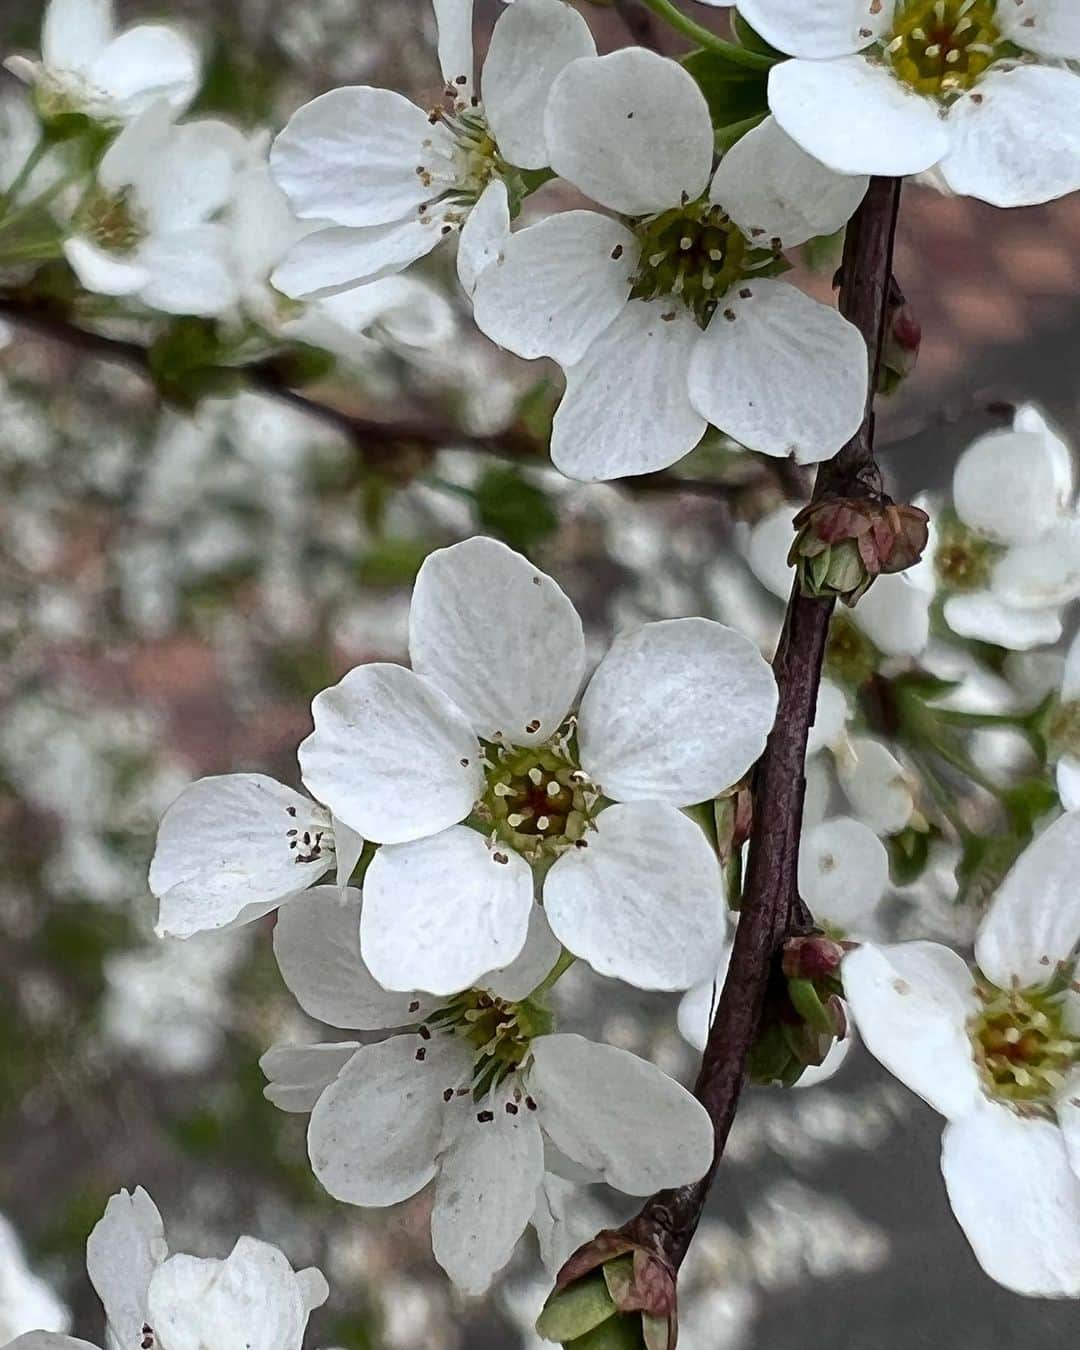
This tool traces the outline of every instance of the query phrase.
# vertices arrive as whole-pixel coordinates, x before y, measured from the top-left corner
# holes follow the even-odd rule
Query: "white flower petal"
[[[59,1333],[41,1330],[32,1330],[21,1335],[8,1343],[4,1350],[99,1350],[99,1348],[86,1341]]]
[[[601,57],[580,59],[567,66],[553,83],[544,126],[552,168],[600,205],[629,216],[647,215],[699,197],[705,189],[712,167],[713,135],[707,104],[695,81],[677,62],[635,46]]]
[[[991,580],[992,592],[1004,603],[1020,609],[1040,610],[1065,604],[1080,596],[1080,518],[1071,516],[1060,520],[1036,541],[1012,548],[994,567]]]
[[[87,1273],[105,1309],[107,1323],[118,1344],[136,1345],[148,1316],[147,1292],[154,1272],[168,1253],[161,1216],[150,1196],[139,1186],[131,1194],[124,1188],[109,1199],[103,1215],[88,1237],[86,1251]]]
[[[519,554],[495,539],[479,536],[429,554],[417,575],[410,612],[409,647],[414,671],[455,701],[478,736],[518,745],[539,744],[551,738],[563,722],[579,690],[585,667],[585,646],[581,621],[571,601],[554,581]]]
[[[1080,1069],[1075,1069],[1066,1082],[1057,1102],[1056,1109],[1058,1121],[1073,1172],[1080,1180]]]
[[[1001,646],[1013,651],[1025,651],[1055,643],[1062,635],[1062,619],[1057,609],[1018,609],[1004,603],[988,590],[950,596],[945,603],[943,613],[946,622],[956,634]]]
[[[1018,405],[1013,416],[1013,427],[1014,431],[1037,434],[1042,438],[1045,444],[1044,448],[1056,465],[1058,490],[1063,501],[1070,499],[1074,489],[1075,467],[1073,453],[1060,434],[1037,406],[1031,403]]]
[[[336,685],[318,694],[311,705],[316,730],[301,744],[298,755],[305,783],[316,797],[365,838],[388,844],[431,835],[465,818],[482,791],[483,777],[478,744],[464,717],[444,693],[402,666],[377,663],[355,668]]]
[[[599,1174],[609,1185],[630,1195],[647,1195],[658,1189],[689,1184],[702,1176],[712,1162],[713,1132],[707,1112],[689,1092],[650,1063],[620,1048],[592,1043],[581,1036],[560,1034],[540,1037],[532,1045],[533,1061],[528,1080],[529,1091],[536,1101],[544,1131],[564,1154]]]
[[[488,121],[503,158],[511,164],[526,169],[541,169],[548,165],[548,152],[544,132],[544,113],[554,79],[572,60],[595,55],[595,44],[586,20],[562,0],[518,0],[496,22],[482,72],[482,97]]]
[[[755,523],[750,532],[745,549],[747,563],[759,582],[777,598],[786,601],[791,593],[794,571],[788,564],[787,558],[794,539],[793,518],[798,509],[786,502]]]
[[[84,288],[95,293],[116,296],[135,295],[147,282],[149,275],[146,268],[137,261],[127,257],[120,257],[107,252],[86,238],[74,236],[63,242],[64,255]]]
[[[535,1231],[542,1264],[552,1279],[577,1248],[610,1223],[610,1211],[594,1194],[584,1189],[581,1184],[567,1180],[553,1173],[549,1166],[542,1181],[531,1223]]]
[[[764,279],[745,282],[724,296],[694,351],[689,370],[690,397],[696,409],[716,426],[752,450],[776,456],[794,454],[799,463],[814,463],[834,455],[859,427],[865,410],[868,370],[865,342],[856,328],[833,309],[820,303],[783,280]]]
[[[592,344],[579,362],[566,368],[566,391],[554,418],[551,443],[552,462],[566,475],[585,481],[604,480],[655,471],[675,463],[696,446],[706,428],[706,420],[691,404],[684,373],[701,332],[683,309],[666,301],[632,301]]]
[[[793,1086],[799,1089],[814,1087],[830,1080],[843,1066],[856,1042],[854,1034],[850,1034],[833,1042],[820,1065],[811,1065],[806,1068]]]
[[[809,732],[807,748],[808,756],[838,743],[843,737],[849,714],[847,699],[841,688],[827,677],[823,677],[820,682],[814,721]]]
[[[1080,758],[1067,754],[1056,765],[1056,787],[1063,810],[1070,812],[1080,810]]]
[[[250,1237],[241,1237],[226,1260],[202,1259],[180,1254],[167,1260],[152,1277],[149,1293],[149,1319],[157,1337],[172,1350],[200,1350],[212,1344],[217,1350],[246,1350],[255,1345],[261,1350],[298,1350],[306,1326],[313,1280],[294,1273],[287,1259],[277,1248]],[[322,1302],[328,1292],[323,1280]]]
[[[411,1197],[434,1177],[445,1112],[444,1090],[461,1086],[471,1066],[466,1044],[456,1036],[434,1037],[425,1043],[417,1035],[398,1035],[378,1044],[361,1047],[322,1094],[312,1112],[308,1133],[309,1154],[315,1175],[332,1196],[348,1203],[379,1208]]]
[[[447,89],[452,89],[459,99],[468,100],[473,88],[474,61],[472,31],[473,25],[473,0],[432,0],[438,33],[438,54],[441,73]]]
[[[850,56],[828,61],[794,60],[776,64],[769,73],[769,107],[780,126],[809,154],[837,173],[906,176],[930,169],[950,150],[951,136],[934,100],[911,91],[882,66],[871,64],[861,56]]]
[[[304,796],[261,774],[233,774],[203,778],[186,788],[166,812],[160,824],[148,880],[151,891],[160,901],[158,936],[188,937],[197,932],[225,927],[240,919],[251,921],[274,908],[287,897],[313,884],[335,863],[334,851],[322,847],[319,834],[330,835],[326,813]],[[305,833],[313,843],[302,843]]]
[[[803,150],[780,127],[773,117],[769,117],[742,137],[724,155],[710,185],[710,200],[720,205],[750,240],[765,243],[777,237],[785,247],[794,247],[815,236],[834,234],[848,222],[864,196],[868,181],[865,176],[835,174]]]
[[[861,821],[848,817],[835,817],[805,832],[801,843],[798,870],[799,890],[816,920],[855,938],[865,931],[868,920],[884,894],[889,882],[889,860],[887,851],[875,833]]]
[[[152,235],[140,245],[136,255],[138,263],[148,274],[140,290],[140,298],[146,305],[170,314],[209,316],[221,315],[238,299],[230,253],[230,238],[226,225],[210,223],[173,233]]]
[[[299,108],[275,141],[270,152],[271,171],[299,217],[353,227],[389,225],[415,216],[421,204],[438,194],[440,188],[424,181],[416,167],[429,164],[441,177],[449,177],[453,140],[444,127],[430,124],[427,114],[400,94],[389,90],[365,87],[347,87],[330,91]]]
[[[473,297],[480,274],[496,260],[510,233],[510,219],[507,189],[504,180],[496,179],[488,184],[460,230],[457,258],[457,271],[459,280],[467,296]]]
[[[1080,941],[1080,886],[1076,885],[1080,867],[1080,814],[1069,812],[1054,822],[1025,849],[999,888],[980,925],[975,941],[975,957],[980,967],[992,982],[1007,989],[1015,980],[1022,988],[1044,984],[1054,975],[1056,963],[1068,960]]]
[[[460,1098],[449,1108],[443,1153],[436,1182],[431,1222],[432,1253],[456,1287],[466,1294],[479,1295],[487,1290],[495,1273],[507,1263],[534,1210],[544,1170],[544,1150],[537,1113],[522,1106],[511,1113],[505,1109],[509,1095],[504,1088],[479,1104]],[[492,1112],[493,1120],[477,1121],[478,1107]]]
[[[56,71],[83,72],[112,39],[114,29],[113,0],[50,0],[45,9],[41,40],[42,59],[46,67]]]
[[[263,1095],[280,1109],[291,1112],[309,1113],[323,1092],[360,1047],[358,1042],[342,1041],[338,1042],[272,1046],[259,1060],[259,1066],[268,1081]]]
[[[235,131],[225,123],[205,119],[172,128],[161,152],[140,168],[137,178],[138,203],[151,234],[175,232],[196,227],[208,221],[229,202],[237,186],[233,159],[244,150],[232,142]]]
[[[906,827],[915,808],[908,777],[900,763],[883,742],[869,737],[854,737],[843,753],[837,756],[837,773],[842,787],[855,814],[880,834],[895,834]]]
[[[979,81],[977,89],[958,100],[949,111],[948,126],[952,138],[950,150],[938,167],[948,187],[955,193],[972,196],[1001,207],[1036,205],[1065,196],[1080,187],[1080,76],[1069,70],[1039,65],[1022,65],[1015,67],[994,67]]]
[[[725,940],[718,966],[715,973],[686,992],[680,1001],[677,1013],[677,1022],[680,1033],[690,1045],[700,1052],[704,1051],[720,992],[724,982],[731,956],[733,937]]]
[[[478,982],[478,986],[507,1001],[514,1002],[521,1001],[534,991],[555,966],[562,953],[561,945],[552,933],[542,907],[534,904],[530,912],[528,929],[525,944],[517,957],[507,967],[484,974]]]
[[[309,299],[329,296],[344,289],[395,274],[430,252],[442,241],[444,221],[433,215],[424,220],[412,219],[383,226],[363,228],[332,227],[316,230],[300,239],[290,248],[271,276],[272,284],[290,298]]]
[[[478,278],[473,300],[476,323],[491,340],[527,359],[549,356],[568,366],[582,359],[592,342],[610,326],[626,305],[637,258],[637,240],[623,224],[592,211],[576,210],[550,216],[506,238],[495,259]]]
[[[776,713],[777,693],[773,673],[754,644],[733,629],[707,619],[687,618],[648,623],[616,639],[594,674],[581,701],[577,732],[582,766],[608,796],[620,801],[660,799],[680,807],[710,799],[737,782],[761,755]]]
[[[147,24],[134,27],[116,37],[95,57],[85,65],[89,84],[106,95],[118,115],[127,118],[136,116],[156,100],[163,99],[174,112],[181,112],[191,103],[198,90],[201,78],[201,63],[198,48],[185,34],[168,25]]]
[[[532,874],[528,864],[510,848],[491,847],[479,832],[457,825],[433,837],[401,845],[384,845],[376,854],[367,871],[360,928],[361,953],[372,974],[385,988],[448,995],[474,986],[486,972],[506,966],[518,956],[525,944],[533,902]]]
[[[1060,680],[1060,698],[1065,702],[1072,701],[1080,698],[1080,632],[1071,641],[1066,654]]]
[[[894,1075],[947,1118],[956,1119],[968,1112],[982,1095],[966,1024],[978,1007],[972,975],[960,956],[937,943],[912,942],[889,946],[865,944],[845,957],[842,967],[844,996],[858,1031],[873,1055]]]
[[[851,611],[851,616],[856,624],[884,656],[918,656],[926,649],[930,634],[930,609],[934,594],[911,582],[908,573],[880,575]]]
[[[1004,430],[984,434],[962,453],[953,474],[953,501],[957,514],[966,525],[991,539],[1006,545],[1034,541],[1050,528],[1066,506],[1071,484],[1062,481],[1059,452],[1052,439],[1035,432]]]
[[[739,11],[750,25],[768,42],[779,50],[800,57],[824,58],[840,56],[858,51],[890,29],[896,0],[816,0],[809,6],[802,0],[739,0]]]
[[[339,891],[343,892],[350,880],[363,851],[365,841],[361,835],[333,816],[332,825],[334,836],[336,861],[335,878]]]
[[[1046,57],[1080,60],[1080,12],[1071,0],[1013,0],[1012,4],[999,6],[995,18],[1004,35],[1018,46]]]
[[[984,1271],[996,1282],[1017,1293],[1044,1297],[1080,1297],[1080,1180],[1070,1167],[1061,1132],[1048,1121],[1021,1118],[1004,1105],[988,1105],[947,1126],[942,1143],[942,1168],[952,1209]]]
[[[359,934],[361,898],[359,890],[350,889],[343,904],[337,887],[323,886],[312,889],[300,903],[282,909],[273,934],[274,953],[285,983],[307,1014],[331,1026],[363,1030],[397,1027],[420,1022],[432,1003],[408,993],[389,992],[376,982],[361,959]]]
[[[571,849],[556,862],[544,882],[544,907],[553,932],[568,949],[588,962],[600,974],[614,976],[640,988],[669,990],[686,989],[714,971],[727,922],[718,862],[703,833],[689,818],[661,801],[611,805],[597,819],[597,830],[587,836],[587,847]]]

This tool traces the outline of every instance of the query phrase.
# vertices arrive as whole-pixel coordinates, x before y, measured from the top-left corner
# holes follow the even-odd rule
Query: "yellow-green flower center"
[[[880,656],[873,644],[845,614],[837,613],[831,618],[827,640],[825,659],[827,673],[841,683],[856,688],[866,683],[874,674],[880,661]]]
[[[514,849],[533,864],[554,859],[571,846],[581,845],[599,804],[600,792],[577,762],[572,725],[567,725],[548,742],[538,747],[519,747],[490,744],[485,746],[485,790],[470,819],[470,823]]]
[[[653,300],[669,296],[685,305],[702,328],[708,324],[722,298],[740,281],[752,276],[771,275],[782,265],[779,240],[764,241],[764,247],[751,244],[720,207],[702,199],[638,221],[634,227],[641,246],[639,266],[633,278],[632,299]]]
[[[990,66],[1006,52],[1001,32],[996,20],[997,0],[899,0],[891,34],[881,40],[884,57],[896,77],[916,92],[947,102],[973,87]]]
[[[461,225],[469,212],[492,181],[500,178],[506,184],[512,217],[516,214],[525,195],[525,185],[520,173],[503,159],[480,106],[467,106],[450,110],[436,109],[428,117],[433,124],[441,122],[453,137],[454,182],[448,185],[445,180],[445,168],[434,170],[423,164],[417,166],[416,172],[425,185],[441,189],[419,208],[421,219],[425,218],[432,207],[442,205],[450,208],[445,214],[444,232],[449,232],[455,224]]]
[[[131,203],[129,192],[125,191],[114,196],[97,189],[84,204],[80,213],[80,227],[102,250],[119,255],[129,254],[135,249],[145,234]]]
[[[516,1003],[501,999],[486,991],[471,988],[429,1016],[420,1030],[421,1039],[429,1039],[433,1033],[453,1034],[464,1040],[473,1052],[473,1069],[470,1083],[462,1089],[446,1089],[447,1099],[456,1091],[470,1092],[475,1102],[481,1102],[491,1090],[525,1067],[532,1039],[552,1031],[553,1017],[547,1009],[528,999]]]
[[[1042,988],[1004,991],[984,981],[976,985],[982,1008],[969,1025],[975,1059],[987,1094],[1011,1103],[1051,1106],[1073,1068],[1080,1064],[1080,1038],[1065,1027],[1065,993],[1068,981],[1063,977]]]
[[[942,519],[939,526],[939,535],[934,557],[935,572],[941,585],[950,592],[968,592],[984,588],[989,581],[993,564],[1001,554],[1001,547],[975,534],[953,515]]]

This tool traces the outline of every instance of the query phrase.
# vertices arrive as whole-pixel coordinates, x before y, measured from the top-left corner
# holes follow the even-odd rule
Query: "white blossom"
[[[376,982],[361,957],[359,936],[366,899],[349,889],[344,905],[333,888],[318,888],[300,905],[283,910],[274,934],[275,952],[286,982],[306,1011],[331,1025],[362,1030],[402,1029],[375,1043],[346,1042],[273,1047],[262,1060],[270,1099],[286,1109],[312,1112],[307,1138],[313,1170],[329,1193],[350,1204],[378,1207],[399,1203],[434,1181],[431,1227],[434,1256],[464,1293],[480,1294],[510,1257],[524,1229],[538,1211],[537,1225],[551,1238],[551,1179],[546,1173],[566,1165],[633,1195],[692,1182],[706,1170],[712,1155],[712,1128],[706,1111],[689,1093],[651,1064],[615,1047],[594,1044],[577,1035],[554,1033],[544,1004],[529,998],[559,957],[559,948],[538,910],[533,910],[528,943],[516,961],[442,1004],[423,994],[389,993]]]
[[[619,637],[599,665],[571,717],[586,665],[582,623],[564,592],[524,558],[492,539],[477,537],[430,555],[418,574],[410,618],[411,669],[379,663],[358,667],[313,700],[314,732],[299,748],[307,788],[350,828],[381,845],[368,869],[362,939],[365,962],[386,987],[453,993],[514,958],[524,942],[534,898],[533,864],[548,920],[561,942],[599,971],[648,988],[685,988],[714,967],[724,929],[718,862],[704,835],[680,808],[709,799],[736,782],[761,753],[775,712],[776,692],[771,672],[751,643],[733,630],[701,618],[653,622]]]
[[[568,386],[551,429],[554,464],[572,477],[595,481],[669,466],[693,448],[710,422],[753,450],[812,462],[829,457],[852,435],[864,415],[867,375],[865,347],[859,332],[836,312],[776,277],[783,248],[841,227],[865,191],[865,180],[831,174],[807,156],[769,119],[729,149],[713,174],[713,131],[704,95],[679,63],[636,48],[571,62],[553,83],[544,125],[553,169],[618,218],[591,211],[567,211],[507,236],[475,283],[474,310],[478,327],[503,346],[526,358],[552,357],[565,369]]]
[[[184,790],[163,816],[149,873],[149,886],[159,903],[158,936],[187,937],[197,932],[239,926],[262,917],[334,869],[339,885],[347,884],[364,844],[362,839],[319,804],[263,775],[239,773],[200,779]]]
[[[976,197],[1002,207],[1033,205],[1059,197],[1080,188],[1080,78],[1066,62],[1080,60],[1080,28],[1072,0],[814,0],[740,0],[739,11],[769,43],[796,58],[776,64],[769,73],[768,104],[783,129],[809,153],[838,173],[904,176],[931,170],[949,191]]]
[[[860,947],[843,961],[844,990],[857,1027],[871,1052],[893,1073],[947,1118],[941,1165],[952,1207],[981,1265],[993,1279],[1016,1292],[1034,1295],[1080,1297],[1080,997],[1074,982],[1080,918],[1076,873],[1080,860],[1080,815],[1068,814],[1058,819],[1022,854],[994,898],[976,933],[974,970],[951,949],[928,942]]]
[[[227,124],[206,118],[177,126],[168,103],[159,99],[125,127],[103,156],[93,191],[80,207],[64,246],[65,255],[85,289],[111,296],[129,297],[167,313],[213,316],[229,311],[237,299],[236,281],[230,262],[228,229],[217,217],[230,199],[234,180],[234,162],[242,138]]]
[[[161,1216],[145,1189],[113,1194],[87,1242],[87,1272],[106,1312],[106,1346],[152,1350],[253,1350],[300,1350],[309,1313],[325,1301],[329,1291],[323,1275],[314,1267],[295,1272],[278,1248],[250,1237],[241,1237],[224,1260],[169,1253]],[[7,1350],[97,1350],[87,1342],[37,1329],[15,1339]]]
[[[17,1233],[9,1221],[0,1213],[0,1342],[5,1345],[29,1330],[38,1329],[55,1333],[65,1333],[70,1325],[70,1313],[48,1284],[28,1267]]]
[[[549,160],[542,113],[554,78],[569,61],[596,51],[583,16],[559,0],[519,0],[495,23],[478,94],[473,88],[472,0],[438,0],[439,58],[451,108],[425,111],[393,91],[363,86],[336,89],[301,107],[275,141],[271,156],[272,171],[301,219],[321,225],[292,248],[274,275],[274,284],[287,295],[302,298],[328,294],[402,270],[466,224],[474,207],[484,216],[509,217],[526,190],[522,172],[546,168]]]
[[[196,47],[181,30],[168,25],[141,24],[116,34],[112,0],[49,0],[45,13],[41,41],[40,61],[12,55],[3,63],[12,74],[34,86],[39,106],[47,118],[75,111],[106,123],[130,121],[160,99],[175,113],[182,112],[193,99],[199,86],[201,61]]]

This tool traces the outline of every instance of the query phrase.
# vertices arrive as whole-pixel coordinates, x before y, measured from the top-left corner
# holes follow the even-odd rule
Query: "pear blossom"
[[[476,324],[494,341],[525,358],[552,357],[566,371],[567,389],[552,426],[552,459],[568,476],[595,481],[669,466],[693,448],[710,422],[751,449],[808,463],[828,458],[854,433],[864,414],[867,386],[866,344],[852,324],[775,275],[784,267],[780,250],[842,227],[862,199],[867,180],[824,171],[768,119],[732,146],[713,173],[713,132],[705,96],[680,64],[645,50],[634,48],[571,62],[553,83],[544,126],[553,169],[616,216],[572,209],[507,236],[477,280],[473,299]]]
[[[820,928],[835,938],[855,939],[871,934],[875,926],[875,913],[889,885],[889,857],[877,834],[859,819],[838,815],[804,830],[800,846],[798,878],[800,894]],[[678,1027],[684,1039],[700,1052],[704,1051],[717,1000],[727,972],[732,946],[728,941],[714,977],[686,992],[678,1007]],[[846,1060],[852,1045],[851,1033],[836,1040],[821,1064],[807,1067],[794,1086],[809,1087],[830,1079]]]
[[[363,961],[359,938],[367,899],[351,888],[343,902],[334,888],[318,887],[299,905],[282,910],[273,939],[282,975],[306,1012],[333,1026],[395,1032],[373,1043],[339,1042],[273,1047],[262,1060],[269,1098],[285,1109],[311,1112],[307,1141],[313,1170],[324,1187],[340,1201],[374,1208],[401,1202],[434,1181],[431,1233],[434,1257],[463,1292],[479,1295],[507,1260],[534,1214],[550,1205],[548,1167],[565,1163],[632,1195],[696,1181],[712,1160],[712,1128],[706,1111],[688,1092],[649,1063],[623,1050],[552,1030],[552,1018],[537,990],[561,952],[539,911],[534,908],[528,942],[516,961],[444,1003],[420,993],[394,993],[380,987]]]
[[[526,191],[523,173],[548,167],[548,150],[543,128],[543,110],[554,78],[568,62],[596,51],[584,18],[561,0],[519,0],[496,21],[481,77],[480,92],[473,91],[472,0],[437,0],[439,58],[450,107],[426,112],[395,92],[361,85],[333,90],[298,109],[272,146],[271,168],[299,218],[321,225],[294,245],[274,274],[274,285],[294,299],[332,293],[403,270],[465,225],[473,209],[508,220]]]
[[[1032,205],[1058,198],[1080,187],[1080,78],[1066,63],[1080,59],[1080,26],[1071,0],[814,0],[740,0],[739,11],[770,44],[793,57],[769,70],[769,108],[785,131],[807,152],[838,173],[900,176],[929,172],[950,192],[973,196],[1001,207]]]
[[[1069,813],[1056,820],[1021,855],[993,899],[976,932],[973,968],[951,949],[928,941],[881,946],[867,944],[845,957],[842,970],[845,995],[860,1035],[882,1064],[946,1118],[941,1164],[952,1208],[984,1270],[999,1283],[1019,1293],[1049,1297],[1080,1297],[1080,996],[1075,982],[1077,947],[1080,942],[1080,895],[1075,882],[1080,859],[1080,815]]]
[[[326,1301],[329,1290],[322,1273],[313,1267],[295,1272],[278,1248],[249,1236],[239,1238],[228,1257],[218,1259],[169,1254],[162,1219],[150,1196],[140,1187],[130,1194],[125,1188],[112,1196],[87,1241],[86,1270],[106,1312],[105,1346],[166,1350],[193,1350],[212,1345],[223,1350],[300,1350],[309,1313]],[[6,1350],[97,1350],[86,1341],[37,1329],[17,1337]]]
[[[124,127],[101,160],[94,189],[78,210],[71,235],[64,243],[64,254],[85,288],[105,295],[131,297],[166,313],[212,316],[226,312],[236,301],[236,286],[229,260],[229,238],[226,226],[216,218],[230,199],[239,134],[222,122],[206,119],[176,126],[169,103],[160,99]]]
[[[175,114],[185,110],[199,88],[201,60],[195,45],[181,30],[164,24],[141,24],[116,33],[113,0],[49,0],[44,17],[39,62],[22,56],[10,56],[3,64],[13,75],[34,87],[39,107],[46,119],[69,113],[81,113],[103,123],[127,122],[146,110],[152,103],[163,99]]]
[[[953,517],[941,517],[936,539],[926,551],[945,599],[943,613],[946,622],[955,633],[1019,651],[1054,643],[1062,634],[1062,608],[1080,596],[1080,519],[1075,506],[1075,472],[1072,452],[1033,405],[1022,405],[1015,413],[1012,429],[990,432],[976,439],[961,455],[953,474]]]
[[[476,537],[429,555],[419,573],[412,600],[409,642],[413,670],[380,662],[358,667],[313,701],[314,732],[299,747],[304,784],[347,826],[380,845],[367,871],[361,940],[366,964],[385,987],[449,994],[468,987],[485,971],[513,961],[525,940],[537,885],[552,929],[564,945],[599,971],[647,988],[683,989],[713,969],[725,927],[718,861],[703,833],[680,808],[710,799],[737,781],[760,756],[776,710],[773,674],[751,642],[725,626],[698,618],[649,623],[616,639],[589,682],[572,716],[586,662],[581,620],[563,591],[522,556],[490,538]]]
[[[159,899],[158,937],[187,937],[202,931],[237,927],[257,920],[334,870],[339,886],[346,885],[363,849],[363,840],[320,804],[262,774],[240,773],[202,778],[188,786],[163,814],[148,877],[150,891]]]

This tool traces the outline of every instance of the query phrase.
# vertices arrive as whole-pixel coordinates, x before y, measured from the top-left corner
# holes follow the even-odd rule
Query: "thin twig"
[[[291,385],[281,364],[272,359],[228,369],[251,389],[290,406],[337,431],[351,441],[364,467],[409,481],[422,466],[424,457],[447,447],[482,453],[527,467],[549,467],[548,444],[519,424],[491,434],[473,434],[449,423],[434,420],[369,418],[312,398]],[[151,382],[154,378],[148,349],[140,343],[84,328],[54,307],[21,293],[0,294],[0,316],[78,352],[122,365]],[[783,460],[760,460],[758,475],[738,481],[690,478],[659,470],[620,481],[627,490],[696,496],[729,505],[769,483],[793,500],[805,498],[805,486],[798,466]]]
[[[804,766],[808,733],[813,722],[833,602],[802,596],[795,586],[790,599],[774,667],[779,693],[777,719],[755,776],[754,828],[750,843],[746,883],[730,963],[717,1006],[695,1091],[713,1119],[715,1146],[713,1163],[706,1176],[694,1185],[654,1195],[628,1227],[635,1240],[657,1251],[677,1269],[696,1230],[737,1110],[775,954],[785,937],[804,921],[796,882],[805,786]],[[894,237],[900,197],[899,180],[872,179],[866,198],[847,230],[839,308],[866,338],[870,364],[869,390],[875,390],[884,336]],[[820,469],[813,497],[844,496],[880,486],[873,450],[874,418],[871,392],[861,428],[839,454]]]

